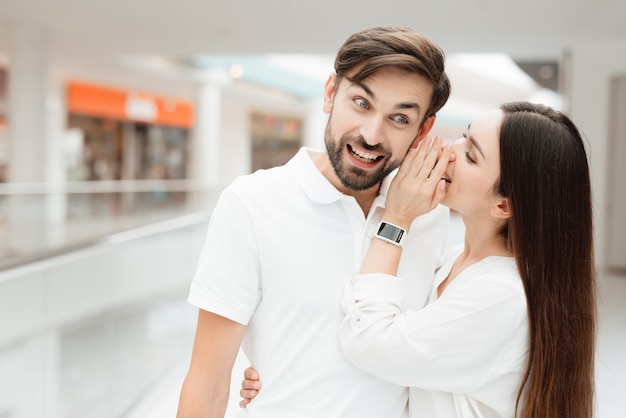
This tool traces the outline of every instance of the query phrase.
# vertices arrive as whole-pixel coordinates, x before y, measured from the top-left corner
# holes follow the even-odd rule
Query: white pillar
[[[221,122],[221,87],[213,84],[203,84],[198,87],[193,136],[195,152],[193,154],[194,159],[195,173],[194,177],[198,178],[204,185],[213,186],[219,182],[219,158]]]
[[[48,156],[50,149],[47,134],[48,121],[46,109],[49,86],[49,32],[43,28],[29,24],[19,23],[14,26],[13,33],[12,47],[9,60],[8,87],[8,123],[9,155],[8,182],[41,182],[46,181],[49,163]]]
[[[231,81],[227,72],[212,71],[202,74],[198,88],[197,93],[193,134],[192,156],[193,160],[191,177],[199,180],[204,186],[211,187],[219,186],[221,181],[220,176],[220,147],[222,127],[222,88]]]
[[[57,242],[62,235],[60,227],[66,216],[67,198],[62,187],[66,180],[65,153],[65,108],[62,82],[58,81],[52,90],[50,57],[50,33],[46,28],[29,23],[20,22],[13,25],[11,46],[9,58],[7,126],[8,140],[8,162],[7,181],[11,183],[36,183],[48,185],[57,184],[55,192],[38,195],[19,195],[10,196],[8,207],[10,221],[6,232],[9,240],[17,251],[27,252],[33,248],[45,248],[49,244]]]
[[[45,152],[43,156],[44,176],[43,181],[51,185],[56,185],[55,192],[47,195],[45,213],[46,219],[55,223],[64,222],[67,216],[68,197],[65,188],[67,180],[67,151],[68,135],[66,125],[67,109],[65,103],[64,85],[62,81],[52,82],[53,86],[45,103],[46,117],[45,132],[43,138]],[[58,230],[50,230],[50,234],[63,234]]]
[[[65,80],[60,79],[51,81],[51,87],[48,92],[46,102],[46,122],[44,138],[46,142],[47,151],[45,155],[45,181],[49,183],[58,184],[64,184],[67,180],[68,131],[67,128],[67,117],[68,113],[66,105],[65,86]]]
[[[606,224],[608,200],[613,198],[607,187],[607,169],[610,152],[609,146],[610,84],[612,79],[626,71],[626,56],[615,52],[625,50],[626,42],[620,41],[611,43],[579,45],[573,47],[567,61],[565,94],[568,102],[570,115],[588,142],[593,196],[596,248],[597,260],[601,268],[606,266],[606,242],[607,230],[614,226]]]
[[[308,102],[307,107],[307,113],[304,126],[303,145],[314,149],[325,150],[325,144],[324,140],[326,127],[328,119],[328,115],[323,110],[323,98],[318,99],[313,99]]]

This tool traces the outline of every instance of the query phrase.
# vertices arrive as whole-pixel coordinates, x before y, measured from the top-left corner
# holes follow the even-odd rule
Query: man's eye
[[[399,123],[406,124],[409,122],[407,117],[406,117],[402,115],[395,115],[393,118],[393,120]]]
[[[357,105],[358,106],[365,109],[369,107],[369,103],[366,100],[359,98],[355,99],[354,100],[354,101]]]

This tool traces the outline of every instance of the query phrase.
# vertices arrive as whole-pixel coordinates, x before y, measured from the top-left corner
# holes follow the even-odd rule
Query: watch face
[[[400,243],[405,230],[394,225],[389,224],[384,222],[382,222],[378,230],[377,235],[381,237],[397,243]]]

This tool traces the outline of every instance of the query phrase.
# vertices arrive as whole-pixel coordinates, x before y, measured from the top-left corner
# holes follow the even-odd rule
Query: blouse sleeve
[[[346,315],[340,326],[340,342],[346,357],[358,367],[371,374],[400,385],[440,391],[467,393],[480,386],[494,373],[499,373],[499,357],[515,343],[522,352],[527,348],[518,335],[524,335],[527,326],[525,294],[517,273],[508,275],[495,272],[484,272],[455,283],[461,276],[451,283],[441,297],[422,309],[403,313],[404,286],[401,278],[380,274],[357,275],[349,280],[344,293],[343,304]]]

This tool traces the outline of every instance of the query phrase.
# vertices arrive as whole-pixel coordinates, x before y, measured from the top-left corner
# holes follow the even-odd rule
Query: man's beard
[[[325,129],[325,143],[331,164],[336,174],[344,186],[354,191],[361,191],[369,189],[377,185],[390,173],[400,165],[401,161],[390,161],[388,152],[378,145],[374,146],[369,146],[361,136],[344,135],[338,143],[334,139],[332,127],[332,112]],[[385,162],[379,166],[376,170],[366,170],[353,166],[347,166],[342,163],[342,155],[348,143],[358,146],[373,152],[377,152],[385,155]]]

